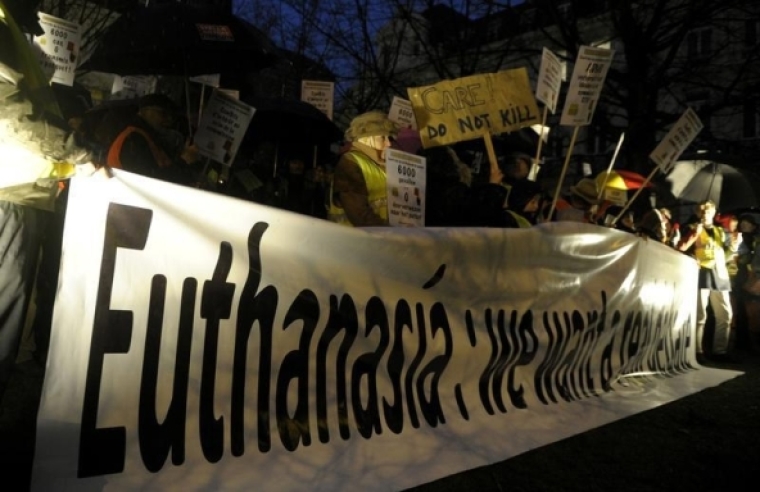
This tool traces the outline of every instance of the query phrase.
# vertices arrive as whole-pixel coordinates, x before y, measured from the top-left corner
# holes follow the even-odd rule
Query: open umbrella
[[[259,143],[268,141],[275,144],[275,172],[283,149],[289,154],[300,154],[305,157],[311,155],[312,165],[316,165],[319,148],[324,149],[343,138],[343,132],[321,111],[311,104],[303,101],[274,97],[243,95],[240,99],[256,109],[240,148],[243,152],[252,149]]]
[[[598,174],[595,179],[598,188],[610,188],[623,191],[639,189],[645,184],[646,178],[640,174],[632,171],[620,170],[604,171]],[[647,183],[647,187],[651,187],[651,183]]]
[[[242,95],[240,100],[256,109],[246,134],[246,141],[251,142],[266,140],[287,143],[300,143],[312,145],[329,145],[343,138],[343,132],[321,111],[311,104],[304,101],[273,97]]]
[[[758,178],[751,173],[726,164],[710,160],[677,161],[672,170],[666,177],[666,182],[670,184],[670,191],[677,200],[689,203],[699,203],[708,199],[716,203],[718,211],[727,212],[759,205],[753,184],[757,184]]]
[[[91,57],[82,65],[82,69],[125,75],[142,75],[146,74],[191,76],[229,71],[247,71],[271,66],[282,58],[278,50],[266,36],[251,24],[223,10],[171,2],[171,3],[139,7],[121,16],[104,33]]]

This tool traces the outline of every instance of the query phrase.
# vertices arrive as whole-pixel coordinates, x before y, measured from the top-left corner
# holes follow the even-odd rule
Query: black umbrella
[[[281,57],[278,50],[266,36],[251,24],[223,10],[172,2],[158,5],[138,8],[123,15],[112,24],[103,35],[91,57],[82,65],[82,69],[125,75],[181,75],[188,76],[235,71],[249,71],[274,65]]]
[[[240,147],[241,152],[252,152],[260,144],[267,142],[274,144],[274,159],[272,173],[276,174],[279,162],[283,156],[292,157],[311,158],[311,166],[316,166],[321,151],[326,152],[330,145],[343,139],[343,132],[319,109],[307,102],[276,97],[243,95],[240,100],[256,109]]]
[[[324,113],[311,104],[304,101],[273,97],[253,96],[242,95],[241,100],[256,109],[247,131],[245,140],[251,143],[267,140],[275,142],[290,143],[301,143],[311,145],[329,145],[342,139],[343,133]]]
[[[670,184],[670,191],[678,201],[690,203],[699,203],[708,199],[714,202],[720,212],[727,212],[757,206],[758,202],[755,187],[759,179],[751,173],[726,164],[710,160],[690,160],[676,162],[672,170],[666,177],[666,182]]]

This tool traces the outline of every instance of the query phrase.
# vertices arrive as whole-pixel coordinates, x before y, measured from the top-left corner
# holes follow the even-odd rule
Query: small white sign
[[[558,99],[562,81],[562,65],[560,59],[550,50],[545,47],[543,48],[541,64],[538,76],[535,96],[537,100],[543,102],[552,114],[556,111]]]
[[[123,99],[138,98],[148,94],[152,94],[156,92],[157,84],[157,77],[153,76],[115,76],[112,88],[112,94],[117,94],[119,99]]]
[[[396,123],[402,128],[409,128],[414,130],[418,129],[415,116],[412,107],[411,102],[407,99],[396,96],[394,96],[389,110],[388,117],[390,120]]]
[[[327,115],[331,121],[333,118],[334,82],[302,80],[302,84],[301,97],[302,101],[310,103]]]
[[[236,100],[240,100],[240,94],[239,90],[219,88],[218,90],[223,93],[232,98]]]
[[[39,12],[39,23],[45,34],[33,37],[33,44],[39,48],[38,56],[44,73],[52,73],[51,82],[69,86],[73,86],[81,42],[81,30],[79,24]]]
[[[394,149],[387,149],[386,154],[386,162],[388,206],[389,223],[391,226],[424,227],[425,207],[426,161],[424,157]]]
[[[254,113],[254,108],[229,96],[215,89],[208,102],[194,139],[200,154],[227,166],[231,166]]]
[[[570,126],[585,126],[590,124],[614,55],[614,50],[585,46],[581,46],[576,60],[560,122],[561,125]]]
[[[207,74],[195,76],[189,78],[190,81],[213,87],[218,88],[220,84],[220,74]]]
[[[703,125],[699,117],[691,108],[688,108],[666,135],[659,143],[649,156],[657,165],[663,173],[668,173],[673,167],[675,163],[682,153],[694,139],[698,133],[702,130]]]

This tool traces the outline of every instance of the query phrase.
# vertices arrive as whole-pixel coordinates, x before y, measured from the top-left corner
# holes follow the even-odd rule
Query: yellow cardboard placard
[[[501,71],[496,73],[474,75],[452,80],[445,80],[433,85],[406,89],[417,121],[423,146],[427,148],[481,137],[486,134],[497,134],[514,131],[540,122],[539,110],[525,68]]]

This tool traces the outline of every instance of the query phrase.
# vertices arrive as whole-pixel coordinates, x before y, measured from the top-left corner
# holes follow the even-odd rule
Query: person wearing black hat
[[[177,105],[166,95],[156,93],[144,96],[140,99],[138,113],[131,123],[124,128],[111,144],[107,158],[107,164],[112,167],[179,184],[192,184],[195,180],[195,173],[189,165],[198,161],[196,149],[193,145],[185,146],[181,134],[174,130],[174,120],[179,111]]]

